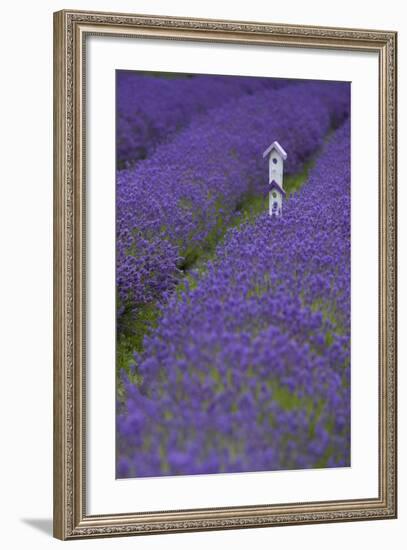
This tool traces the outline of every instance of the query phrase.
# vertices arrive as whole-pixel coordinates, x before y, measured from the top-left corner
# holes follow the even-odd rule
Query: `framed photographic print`
[[[54,14],[54,532],[61,539],[396,518],[396,32],[330,28],[73,11],[65,10]]]

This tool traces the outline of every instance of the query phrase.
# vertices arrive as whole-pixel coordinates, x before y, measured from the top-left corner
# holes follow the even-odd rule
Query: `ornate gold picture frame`
[[[273,24],[63,10],[54,14],[54,536],[63,539],[226,529],[395,518],[397,513],[396,362],[397,358],[396,339],[397,318],[396,295],[396,162],[396,110],[397,88],[396,79],[397,33],[388,31],[314,27]],[[373,498],[268,504],[222,507],[212,506],[203,508],[117,513],[90,515],[87,510],[87,489],[86,344],[87,338],[86,297],[87,293],[86,266],[87,237],[86,228],[87,197],[86,192],[86,141],[87,137],[85,100],[87,39],[92,36],[106,36],[136,40],[142,38],[188,42],[239,44],[248,48],[255,46],[319,49],[375,53],[378,61],[379,132],[377,138],[379,160],[377,210],[379,232],[371,237],[378,245],[378,342],[378,413],[378,495]]]

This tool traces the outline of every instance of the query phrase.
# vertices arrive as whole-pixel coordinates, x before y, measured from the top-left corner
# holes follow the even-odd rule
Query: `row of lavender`
[[[349,465],[350,442],[350,130],[347,122],[331,139],[303,189],[285,203],[283,219],[261,215],[254,224],[230,230],[224,244],[218,247],[217,256],[204,273],[179,296],[174,295],[162,309],[162,317],[154,334],[145,339],[145,352],[135,359],[143,382],[139,388],[126,380],[127,401],[125,413],[117,416],[118,451],[117,474],[121,477],[286,469]]]
[[[208,242],[215,242],[236,214],[236,207],[247,194],[262,192],[265,188],[266,170],[261,154],[275,135],[290,152],[285,168],[287,173],[296,173],[307,159],[320,147],[329,129],[338,124],[349,114],[348,84],[308,82],[289,86],[281,90],[269,90],[232,100],[206,115],[197,115],[186,129],[175,136],[170,142],[161,145],[152,156],[131,169],[119,171],[117,177],[117,263],[118,325],[120,333],[122,315],[131,311],[136,312],[140,305],[158,300],[175,285],[179,277],[178,267],[192,263],[195,256]]]
[[[196,114],[205,112],[228,101],[232,98],[250,94],[263,89],[276,89],[286,86],[290,81],[282,79],[275,79],[256,77],[241,77],[200,75],[191,77],[177,78],[177,75],[156,76],[127,71],[117,71],[117,158],[119,166],[130,165],[150,155],[160,141],[167,140],[173,133],[186,126]]]

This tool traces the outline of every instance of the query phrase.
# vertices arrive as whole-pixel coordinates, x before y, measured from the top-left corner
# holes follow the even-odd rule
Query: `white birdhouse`
[[[269,216],[280,216],[282,213],[282,199],[286,194],[283,188],[283,176],[284,162],[287,158],[287,154],[277,141],[275,141],[263,152],[263,158],[269,157]]]

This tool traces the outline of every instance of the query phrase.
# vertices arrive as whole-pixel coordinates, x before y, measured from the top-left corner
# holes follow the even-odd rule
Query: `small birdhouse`
[[[287,158],[287,154],[277,141],[275,141],[263,152],[263,158],[268,157],[269,161],[269,216],[280,216],[282,213],[282,199],[286,196],[283,186],[283,176],[284,162]]]

